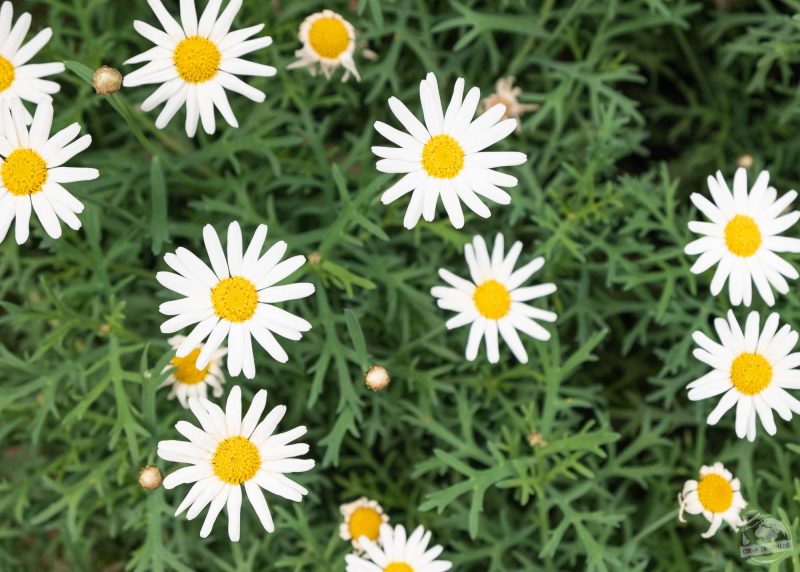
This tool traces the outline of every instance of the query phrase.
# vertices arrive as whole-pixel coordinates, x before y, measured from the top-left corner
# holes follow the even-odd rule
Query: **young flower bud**
[[[119,91],[122,85],[123,77],[119,71],[111,67],[103,65],[94,72],[92,83],[96,93],[105,96],[110,95]]]
[[[387,370],[383,367],[379,365],[372,365],[365,374],[365,383],[368,388],[374,391],[378,391],[386,389],[390,383],[391,379]]]
[[[138,482],[144,488],[148,490],[155,490],[161,485],[163,478],[161,471],[156,465],[147,465],[141,469]]]

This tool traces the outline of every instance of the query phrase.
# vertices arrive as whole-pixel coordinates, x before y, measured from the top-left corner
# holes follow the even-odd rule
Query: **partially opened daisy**
[[[7,108],[19,108],[26,125],[32,121],[32,116],[22,103],[22,99],[38,104],[51,100],[51,95],[60,91],[59,83],[41,78],[63,72],[66,67],[60,62],[33,64],[28,63],[49,41],[52,36],[52,31],[49,27],[42,30],[26,43],[22,45],[32,23],[32,19],[30,13],[24,13],[13,23],[13,3],[5,0],[0,8],[0,110]]]
[[[498,333],[521,363],[527,363],[528,357],[517,330],[539,340],[548,340],[551,334],[536,321],[554,322],[557,317],[556,313],[530,306],[526,302],[548,295],[556,291],[556,286],[550,283],[521,287],[527,280],[544,265],[544,258],[538,257],[514,271],[514,267],[522,249],[522,242],[516,241],[506,255],[504,248],[504,238],[502,234],[497,234],[491,258],[483,237],[475,236],[471,244],[465,245],[465,254],[471,280],[459,277],[445,269],[439,269],[439,276],[450,285],[433,287],[431,291],[440,308],[458,313],[446,322],[446,328],[452,329],[471,324],[465,357],[471,361],[476,359],[481,341],[485,339],[488,358],[491,363],[497,363],[499,358]]]
[[[273,42],[268,36],[250,39],[264,28],[264,23],[231,32],[231,25],[242,4],[242,0],[231,0],[220,15],[221,0],[209,0],[198,21],[194,0],[180,0],[180,24],[171,16],[160,0],[147,0],[165,31],[138,20],[133,23],[136,31],[155,44],[153,48],[128,60],[126,64],[148,63],[124,77],[124,86],[129,87],[151,84],[162,84],[142,104],[143,111],[150,111],[165,102],[164,106],[156,121],[156,126],[160,129],[165,127],[181,107],[186,106],[185,130],[188,136],[193,138],[200,120],[206,133],[215,133],[215,107],[230,126],[239,127],[229,102],[225,90],[234,91],[256,102],[263,102],[266,94],[241,80],[238,76],[274,76],[276,68],[241,59],[245,55],[268,46]]]
[[[310,323],[274,305],[278,303],[310,296],[315,290],[312,283],[296,283],[276,285],[304,265],[305,257],[298,255],[281,262],[288,246],[284,241],[277,242],[264,255],[260,255],[267,233],[267,225],[259,225],[247,249],[243,254],[241,227],[235,221],[229,224],[227,236],[227,255],[223,250],[219,237],[211,224],[204,227],[203,236],[211,267],[187,249],[181,248],[164,256],[164,260],[175,272],[158,272],[157,279],[163,286],[183,296],[183,298],[161,304],[159,312],[171,317],[160,326],[163,333],[173,333],[193,324],[197,324],[177,350],[177,357],[184,358],[206,340],[196,359],[196,368],[202,370],[207,366],[222,342],[227,338],[228,351],[227,364],[230,375],[235,376],[243,371],[247,378],[255,378],[255,368],[251,336],[276,360],[283,363],[289,358],[273,334],[297,341],[312,327]]]
[[[706,533],[701,534],[703,538],[710,538],[716,533],[723,521],[728,523],[735,531],[745,523],[740,516],[740,511],[748,505],[740,492],[741,484],[719,461],[712,466],[703,466],[700,470],[700,480],[687,480],[682,491],[678,496],[679,506],[679,522],[686,522],[683,516],[684,511],[690,514],[701,514],[712,524]]]
[[[774,435],[777,430],[773,415],[773,409],[786,421],[791,420],[792,412],[800,414],[800,402],[785,390],[800,388],[800,353],[791,353],[798,340],[798,333],[787,324],[779,329],[779,315],[772,312],[765,322],[763,330],[759,330],[760,318],[758,312],[750,312],[743,332],[732,311],[728,311],[728,319],[717,318],[714,324],[720,343],[714,341],[700,331],[694,332],[693,338],[698,345],[693,354],[697,359],[711,366],[714,370],[689,383],[689,399],[696,401],[722,395],[717,405],[708,417],[708,424],[715,425],[727,411],[736,405],[736,417],[735,426],[737,437],[754,441],[756,434],[756,418],[760,419],[762,425],[769,435]]]
[[[473,121],[480,99],[480,90],[475,86],[463,97],[464,81],[461,77],[456,81],[454,91],[447,109],[443,109],[436,77],[431,72],[420,84],[420,96],[425,124],[422,124],[396,96],[389,99],[389,106],[408,134],[379,121],[375,123],[376,130],[398,147],[372,147],[373,152],[381,158],[375,167],[381,172],[402,174],[402,178],[382,194],[382,203],[389,204],[412,191],[411,199],[403,221],[406,228],[413,228],[421,216],[427,221],[434,220],[438,201],[440,197],[452,224],[458,229],[464,226],[464,218],[461,202],[481,217],[488,218],[491,213],[480,197],[502,204],[510,204],[510,194],[498,187],[514,187],[517,183],[516,177],[493,170],[499,167],[520,165],[528,159],[522,152],[486,152],[485,149],[507,137],[517,127],[516,119],[503,119],[507,107],[499,103]]]
[[[176,511],[176,517],[188,508],[187,519],[192,520],[208,507],[200,535],[207,538],[223,506],[227,509],[229,539],[238,542],[240,535],[240,510],[244,491],[266,532],[274,532],[274,524],[262,489],[298,503],[308,491],[285,475],[291,473],[307,472],[314,467],[314,460],[296,458],[308,453],[308,444],[292,442],[306,433],[306,428],[301,426],[279,434],[273,433],[287,410],[283,405],[275,407],[261,420],[267,398],[267,390],[260,390],[255,396],[246,414],[242,416],[241,389],[236,385],[230,392],[224,411],[217,405],[203,398],[189,398],[189,406],[200,424],[200,428],[187,421],[179,421],[175,427],[189,441],[169,440],[159,442],[157,453],[164,460],[190,465],[172,472],[163,481],[164,488],[171,489],[182,484],[194,483]]]
[[[366,497],[362,497],[354,501],[341,505],[340,510],[344,520],[340,526],[340,537],[344,540],[349,540],[355,550],[361,550],[359,539],[364,537],[373,542],[378,540],[381,525],[389,521],[389,517],[384,513],[383,509],[379,503]]]
[[[28,131],[21,106],[2,110],[2,123],[0,127],[0,154],[2,161],[0,172],[0,240],[4,240],[12,222],[15,218],[15,237],[18,244],[24,243],[29,236],[29,220],[33,210],[50,238],[59,238],[62,232],[59,220],[63,221],[74,230],[80,229],[81,223],[76,214],[83,212],[84,205],[61,185],[68,183],[93,180],[99,177],[98,169],[70,167],[64,165],[87,148],[93,139],[88,134],[77,138],[81,130],[80,124],[74,123],[50,137],[53,115],[53,108],[49,100],[37,106],[32,125]]]
[[[353,58],[355,47],[355,31],[352,25],[337,13],[327,9],[309,16],[302,22],[299,31],[298,38],[304,45],[294,53],[298,60],[289,65],[288,69],[307,67],[313,76],[316,72],[316,67],[319,66],[324,76],[329,79],[334,71],[341,66],[345,70],[342,78],[343,82],[348,80],[351,74],[360,82],[360,77]]]
[[[175,356],[161,373],[170,372],[159,388],[172,386],[167,399],[172,399],[176,397],[184,408],[188,408],[188,397],[199,397],[206,398],[208,389],[210,386],[214,397],[220,397],[223,392],[222,385],[226,382],[222,371],[223,357],[227,352],[227,348],[221,347],[214,351],[208,364],[202,369],[196,368],[196,362],[203,345],[201,344],[184,357]],[[174,336],[168,340],[170,345],[175,349],[179,348],[187,338],[183,336]]]
[[[692,194],[691,201],[711,222],[693,221],[689,223],[690,230],[703,236],[684,247],[687,254],[700,255],[690,270],[697,275],[717,265],[710,289],[713,296],[719,294],[727,280],[731,305],[751,305],[753,284],[765,302],[771,306],[775,301],[772,288],[785,295],[789,289],[786,278],[794,280],[800,276],[794,267],[775,253],[786,252],[800,252],[800,239],[779,236],[800,219],[800,211],[784,212],[796,198],[797,192],[792,190],[777,199],[777,190],[769,185],[769,173],[762,170],[748,194],[746,169],[740,167],[735,173],[732,194],[720,172],[707,180],[713,203],[698,193]]]
[[[418,526],[409,537],[401,524],[393,528],[386,523],[380,526],[379,542],[374,542],[362,536],[361,546],[366,553],[364,558],[352,554],[346,556],[347,572],[444,572],[452,568],[452,562],[437,559],[443,549],[439,544],[428,549],[431,537],[431,532],[425,530],[422,526]]]

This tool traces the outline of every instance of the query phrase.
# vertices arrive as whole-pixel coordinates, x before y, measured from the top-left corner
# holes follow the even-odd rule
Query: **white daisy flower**
[[[465,357],[471,361],[476,359],[481,341],[485,337],[488,358],[491,364],[499,362],[498,332],[520,362],[527,363],[528,355],[518,335],[517,330],[539,340],[548,340],[551,334],[535,321],[555,322],[557,315],[553,312],[529,306],[526,302],[548,295],[556,291],[556,286],[550,283],[527,287],[520,286],[544,265],[544,258],[538,257],[516,270],[514,266],[522,250],[522,242],[516,241],[506,255],[504,251],[504,238],[502,234],[497,234],[491,258],[483,237],[475,236],[472,243],[465,245],[465,254],[472,281],[457,276],[445,269],[439,269],[439,276],[450,285],[433,287],[431,292],[440,308],[456,312],[456,316],[447,321],[446,328],[452,329],[471,324]]]
[[[443,549],[440,545],[427,548],[431,538],[431,531],[426,532],[422,526],[418,526],[407,539],[405,529],[401,524],[393,528],[386,523],[380,526],[379,543],[374,542],[362,536],[360,543],[368,559],[353,555],[346,555],[347,572],[444,572],[452,568],[452,562],[437,559]]]
[[[788,324],[779,329],[779,315],[773,312],[765,321],[763,330],[759,331],[760,315],[756,312],[749,313],[743,333],[732,311],[728,311],[728,321],[721,318],[715,320],[714,325],[721,343],[717,343],[700,331],[694,332],[693,338],[698,345],[693,354],[696,358],[712,367],[713,371],[690,383],[688,398],[694,401],[706,399],[722,394],[718,404],[708,417],[707,423],[714,426],[729,409],[736,405],[736,419],[735,426],[737,437],[754,441],[756,434],[756,417],[760,418],[762,425],[769,435],[774,435],[777,430],[772,411],[776,411],[786,421],[791,420],[792,412],[800,413],[800,402],[785,389],[800,389],[800,370],[794,369],[800,366],[800,353],[791,353],[798,340],[798,334]]]
[[[457,79],[449,107],[443,112],[437,80],[433,73],[429,74],[420,84],[420,95],[425,123],[420,122],[398,98],[389,98],[389,107],[408,133],[404,133],[380,121],[375,123],[376,130],[399,147],[372,147],[373,152],[382,159],[377,162],[376,168],[382,172],[403,174],[402,178],[382,194],[382,203],[388,204],[413,191],[403,224],[408,229],[415,227],[421,215],[427,221],[433,221],[439,196],[454,227],[461,228],[465,225],[461,202],[481,217],[488,218],[491,213],[478,195],[501,204],[510,204],[510,194],[497,187],[513,187],[518,183],[515,177],[493,170],[498,167],[524,164],[528,157],[522,152],[488,152],[482,151],[512,133],[518,124],[515,119],[502,119],[506,111],[504,104],[498,104],[476,119],[472,120],[480,100],[480,90],[474,86],[463,99],[464,78]]]
[[[80,168],[63,166],[70,160],[90,146],[92,139],[88,134],[76,139],[82,129],[78,123],[74,123],[50,137],[53,115],[53,108],[50,101],[45,101],[37,106],[30,130],[26,127],[21,105],[2,110],[2,123],[0,127],[0,155],[2,159],[0,172],[0,243],[5,238],[12,222],[16,217],[15,236],[17,244],[23,244],[29,238],[29,219],[33,210],[50,238],[58,238],[62,235],[60,219],[74,230],[80,229],[81,223],[76,214],[83,212],[84,205],[61,185],[68,183],[98,179],[99,171],[93,168]]]
[[[41,78],[62,72],[66,69],[62,62],[27,64],[49,41],[52,36],[52,30],[48,28],[43,29],[24,45],[22,43],[30,28],[32,20],[30,13],[24,13],[13,23],[13,3],[5,0],[0,8],[0,110],[7,108],[18,108],[27,126],[31,123],[32,117],[23,104],[22,99],[38,104],[51,100],[51,94],[59,93],[60,87],[58,83]]]
[[[249,380],[255,377],[255,369],[251,336],[275,359],[284,364],[289,357],[272,334],[297,341],[312,327],[309,322],[277,307],[276,303],[308,297],[316,290],[311,283],[276,284],[295,272],[305,261],[305,256],[299,255],[280,262],[288,247],[284,241],[277,242],[264,255],[259,256],[267,234],[267,225],[259,225],[250,244],[243,255],[241,228],[235,220],[229,225],[227,237],[227,257],[213,226],[206,225],[202,233],[211,264],[211,268],[189,250],[181,248],[164,256],[164,260],[175,272],[159,272],[156,279],[165,287],[185,297],[164,303],[158,308],[163,315],[173,316],[161,325],[162,333],[173,333],[193,324],[197,324],[175,353],[180,358],[185,357],[207,338],[196,360],[197,369],[205,369],[223,340],[228,339],[227,367],[231,377],[243,372]]]
[[[208,387],[211,387],[214,398],[222,396],[225,379],[222,371],[223,357],[227,352],[227,348],[221,347],[214,351],[208,364],[202,369],[198,369],[195,365],[203,346],[202,343],[183,358],[175,356],[161,373],[170,372],[159,388],[172,386],[167,399],[173,399],[177,396],[179,401],[184,408],[188,408],[188,397],[199,397],[206,398]],[[168,340],[170,345],[175,349],[179,348],[187,338],[183,336],[174,336]]]
[[[329,79],[334,71],[341,65],[345,70],[341,81],[346,82],[352,74],[360,82],[360,77],[353,58],[353,54],[356,46],[355,39],[356,33],[352,25],[337,13],[327,9],[308,16],[302,23],[299,30],[298,38],[303,43],[303,47],[297,50],[294,55],[299,59],[289,65],[288,69],[308,67],[311,74],[315,76],[317,63],[324,76]]]
[[[275,75],[276,68],[241,59],[244,55],[269,46],[273,42],[270,37],[251,38],[265,27],[261,24],[231,32],[230,27],[242,4],[242,0],[231,0],[219,15],[222,0],[210,0],[198,21],[194,0],[180,0],[180,24],[169,14],[160,0],[147,0],[164,30],[164,32],[142,21],[135,21],[134,26],[137,32],[155,44],[153,48],[125,62],[129,64],[148,63],[124,78],[123,86],[130,87],[151,84],[162,84],[142,104],[143,111],[149,111],[166,102],[156,121],[156,127],[163,129],[182,106],[186,106],[185,131],[190,138],[195,135],[199,121],[208,135],[215,132],[215,107],[230,126],[239,127],[229,103],[225,90],[234,91],[256,102],[263,102],[266,94],[239,79],[238,75],[267,77]]]
[[[766,303],[771,306],[775,301],[772,288],[785,295],[789,289],[786,278],[794,280],[800,276],[795,268],[775,253],[780,252],[800,252],[800,239],[779,236],[800,219],[800,212],[795,211],[784,213],[798,195],[793,189],[777,199],[777,190],[769,185],[769,174],[766,170],[760,173],[749,193],[747,186],[747,171],[740,167],[735,174],[732,195],[721,172],[716,172],[716,178],[708,177],[708,187],[714,202],[697,193],[692,194],[691,201],[711,222],[691,221],[688,229],[704,236],[686,245],[685,252],[690,255],[700,255],[690,270],[697,275],[717,264],[710,288],[712,295],[719,295],[727,279],[731,305],[751,304],[753,284]]]
[[[287,410],[283,404],[274,408],[261,420],[267,398],[267,390],[257,392],[246,414],[242,416],[241,389],[235,385],[228,396],[225,412],[216,404],[202,398],[189,398],[189,405],[202,428],[185,421],[179,421],[174,427],[190,441],[168,440],[159,442],[157,453],[163,460],[189,464],[167,475],[162,484],[168,490],[182,484],[195,483],[175,512],[176,517],[188,508],[187,518],[192,521],[204,508],[209,507],[200,535],[204,538],[208,536],[223,506],[227,508],[229,538],[236,543],[240,536],[240,510],[242,502],[242,486],[262,525],[267,532],[274,532],[274,525],[268,506],[261,489],[299,503],[309,491],[284,475],[288,473],[306,472],[314,467],[314,460],[295,458],[308,453],[308,444],[291,442],[306,433],[306,427],[300,426],[284,433],[272,434]]]
[[[344,540],[349,540],[355,550],[361,550],[359,539],[364,537],[373,542],[378,540],[381,525],[387,523],[389,519],[378,502],[364,496],[354,501],[340,506],[340,511],[344,519],[340,526],[340,537]]]
[[[723,521],[727,522],[735,531],[745,523],[739,516],[740,511],[748,505],[740,491],[741,486],[739,480],[732,475],[721,463],[717,462],[711,467],[703,466],[700,471],[700,480],[687,480],[682,491],[678,496],[680,508],[678,517],[680,522],[686,522],[683,516],[684,511],[690,514],[702,514],[711,524],[709,530],[702,534],[702,538],[710,538],[716,533]]]

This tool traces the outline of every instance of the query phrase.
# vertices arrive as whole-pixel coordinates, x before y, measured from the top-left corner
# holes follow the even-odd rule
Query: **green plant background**
[[[800,2],[794,0],[722,1],[699,0],[385,1],[246,0],[235,27],[265,22],[276,43],[253,58],[279,68],[277,77],[251,80],[269,95],[262,105],[231,96],[241,127],[187,140],[181,113],[162,133],[136,108],[150,88],[135,88],[108,99],[95,95],[85,80],[87,71],[105,63],[129,71],[121,62],[150,46],[133,31],[132,20],[156,21],[144,0],[26,0],[14,6],[34,13],[34,30],[50,25],[55,36],[35,61],[69,60],[56,101],[56,128],[79,120],[95,140],[77,162],[101,169],[101,179],[70,188],[86,205],[82,229],[53,242],[35,222],[31,241],[19,248],[9,237],[0,246],[0,570],[343,570],[348,544],[338,539],[339,505],[363,494],[378,499],[397,523],[428,526],[458,571],[611,570],[731,570],[750,567],[738,558],[739,536],[726,527],[708,542],[699,537],[708,525],[700,516],[678,524],[676,494],[701,465],[721,460],[742,480],[744,497],[753,505],[786,521],[800,540],[799,423],[782,422],[774,439],[761,432],[754,444],[735,439],[731,412],[713,429],[704,424],[712,402],[689,403],[684,385],[705,371],[691,356],[691,333],[728,309],[727,300],[708,295],[709,274],[694,278],[681,248],[691,239],[685,223],[699,216],[687,200],[717,168],[731,178],[739,155],[750,154],[783,193],[800,180],[799,120]],[[290,406],[284,426],[306,424],[316,469],[299,477],[311,494],[301,505],[270,496],[277,532],[267,536],[245,504],[241,542],[229,543],[223,514],[209,540],[199,539],[200,522],[171,517],[186,488],[148,493],[136,484],[139,468],[153,461],[167,471],[176,468],[154,458],[157,440],[176,437],[174,422],[190,415],[156,389],[169,354],[157,306],[170,295],[153,279],[164,253],[182,244],[202,254],[201,227],[210,222],[220,231],[236,218],[248,237],[260,222],[269,224],[268,244],[285,238],[292,254],[319,252],[322,262],[297,273],[318,286],[314,297],[288,306],[314,324],[302,342],[286,344],[291,361],[281,366],[257,351],[257,379],[238,379],[248,400],[259,387],[269,389],[269,403]],[[463,232],[452,229],[444,215],[409,232],[401,228],[406,199],[385,208],[378,199],[392,178],[376,171],[370,145],[384,143],[371,126],[376,119],[394,123],[385,100],[395,94],[418,112],[418,84],[428,70],[436,72],[444,91],[460,76],[489,94],[499,76],[515,75],[526,91],[522,100],[542,105],[499,148],[525,151],[528,164],[508,170],[520,179],[511,207],[494,206],[491,220],[469,216]],[[526,244],[526,256],[545,255],[547,263],[537,279],[559,284],[548,305],[560,314],[556,335],[549,343],[525,342],[532,361],[520,366],[504,348],[499,365],[463,360],[466,330],[445,331],[446,316],[429,294],[441,266],[465,275],[462,247],[475,233],[490,238],[499,231]],[[298,24],[322,7],[337,10],[353,23],[380,60],[357,59],[364,81],[343,84],[284,69],[293,58]],[[388,392],[372,393],[363,386],[363,373],[371,363],[383,363],[394,377]],[[798,326],[797,284],[775,307],[794,328]],[[800,570],[797,554],[774,568]],[[546,444],[528,445],[529,433],[538,432]]]

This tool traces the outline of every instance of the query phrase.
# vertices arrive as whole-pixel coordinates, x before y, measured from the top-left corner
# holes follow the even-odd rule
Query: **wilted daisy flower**
[[[243,371],[246,377],[252,379],[255,373],[251,336],[277,361],[285,363],[289,357],[272,334],[297,341],[312,325],[308,322],[272,304],[308,297],[314,292],[314,284],[308,283],[276,284],[296,271],[305,262],[305,256],[299,255],[280,262],[288,247],[284,241],[277,242],[264,255],[259,256],[267,234],[267,225],[259,225],[249,246],[243,254],[241,228],[235,220],[229,225],[227,237],[227,255],[223,250],[218,236],[212,225],[206,225],[202,233],[211,264],[211,268],[189,250],[181,248],[164,256],[165,262],[176,272],[158,272],[157,279],[163,286],[185,297],[164,303],[158,308],[163,315],[174,316],[161,325],[162,333],[173,333],[193,324],[197,324],[175,353],[183,359],[207,338],[196,360],[197,369],[205,369],[222,342],[228,338],[227,370],[233,377]]]
[[[452,568],[452,563],[444,560],[437,560],[443,549],[438,545],[428,548],[431,537],[431,531],[426,532],[422,526],[418,526],[407,539],[405,529],[401,524],[393,528],[386,523],[380,526],[379,542],[373,542],[365,537],[361,538],[361,547],[366,553],[366,559],[355,555],[346,555],[347,572],[444,572]]]
[[[388,522],[389,518],[384,512],[379,503],[366,497],[362,497],[354,501],[341,505],[340,510],[344,520],[340,526],[340,537],[344,540],[350,540],[354,549],[361,550],[359,539],[364,537],[373,542],[378,539],[381,525]]]
[[[745,523],[739,516],[740,512],[747,504],[740,491],[740,482],[718,461],[711,467],[703,466],[700,471],[700,480],[687,480],[682,491],[678,496],[680,508],[679,513],[679,522],[686,522],[683,516],[684,511],[690,514],[702,514],[711,524],[708,531],[702,534],[702,538],[710,538],[716,533],[723,521],[727,522],[735,531]]]
[[[20,100],[25,100],[38,104],[51,100],[50,95],[60,91],[60,84],[41,78],[65,71],[64,63],[59,62],[32,64],[27,64],[49,41],[53,32],[49,27],[42,30],[23,46],[22,43],[30,28],[32,19],[30,13],[24,13],[13,23],[13,2],[5,1],[0,8],[0,110],[7,108],[18,108],[26,125],[30,124],[32,117]]]
[[[299,59],[289,65],[288,69],[307,67],[313,76],[316,72],[317,63],[324,75],[328,80],[335,69],[341,66],[345,69],[342,79],[343,82],[348,80],[351,73],[360,82],[360,77],[353,58],[355,47],[355,31],[352,25],[338,14],[327,9],[307,17],[300,26],[298,37],[304,46],[295,52],[295,56]]]
[[[692,194],[691,201],[711,222],[691,221],[688,229],[703,236],[684,247],[687,254],[700,255],[690,270],[697,275],[717,264],[717,268],[710,287],[712,295],[719,295],[727,279],[731,304],[751,305],[752,283],[766,303],[772,306],[775,301],[772,288],[785,295],[789,289],[786,278],[795,279],[800,275],[795,268],[775,253],[780,252],[800,252],[800,239],[779,236],[800,218],[800,212],[783,213],[798,195],[793,189],[778,199],[776,189],[768,185],[770,175],[766,170],[760,173],[749,193],[747,186],[747,171],[740,167],[735,174],[732,195],[720,171],[707,180],[713,203],[698,193]]]
[[[167,399],[172,399],[177,396],[182,406],[188,409],[188,398],[193,397],[207,398],[207,388],[211,386],[214,397],[220,397],[223,392],[222,384],[226,382],[221,368],[224,356],[227,352],[226,348],[220,347],[212,353],[210,361],[203,369],[197,369],[196,363],[203,345],[201,344],[184,357],[174,357],[162,372],[170,372],[166,379],[158,388],[172,386]],[[177,350],[187,339],[183,336],[175,336],[169,339],[169,344]]]
[[[182,484],[195,483],[175,512],[176,516],[188,508],[187,519],[194,519],[206,506],[210,506],[199,535],[207,538],[223,506],[227,506],[229,538],[238,542],[240,535],[240,510],[242,502],[242,485],[264,529],[273,533],[274,524],[261,488],[292,501],[299,502],[308,491],[284,475],[308,471],[314,467],[314,459],[296,459],[310,450],[306,443],[290,443],[306,433],[306,427],[301,426],[280,434],[272,434],[287,410],[283,405],[273,408],[262,422],[261,417],[266,405],[267,391],[262,389],[256,394],[246,414],[242,417],[241,389],[236,386],[231,389],[224,411],[217,405],[203,398],[189,398],[189,404],[202,429],[186,421],[179,421],[174,427],[190,441],[165,440],[158,443],[158,456],[164,460],[190,464],[167,475],[162,484],[168,490]]]
[[[82,225],[75,213],[82,213],[84,205],[65,189],[62,184],[96,179],[99,175],[98,169],[91,168],[65,167],[66,163],[89,146],[92,139],[88,134],[76,139],[81,129],[80,124],[74,123],[50,137],[53,115],[53,109],[49,100],[37,106],[34,119],[29,132],[20,106],[3,109],[0,130],[0,155],[2,159],[0,170],[0,242],[5,238],[12,221],[16,218],[15,237],[18,244],[24,243],[29,235],[29,222],[31,211],[35,213],[48,235],[58,239],[61,235],[60,219],[71,228],[77,230]]]
[[[404,133],[380,121],[375,123],[376,130],[399,147],[372,147],[373,152],[382,159],[377,162],[377,170],[387,173],[399,173],[404,176],[381,196],[382,203],[388,204],[413,191],[404,220],[405,228],[414,228],[421,215],[427,222],[434,219],[439,196],[454,227],[461,228],[464,224],[461,202],[481,217],[488,218],[491,213],[479,196],[501,204],[510,204],[510,195],[499,187],[513,187],[518,183],[515,177],[493,170],[493,168],[523,164],[528,159],[523,152],[484,152],[483,150],[505,138],[516,128],[516,119],[502,119],[506,110],[504,105],[498,104],[472,122],[480,97],[480,90],[474,86],[463,100],[464,80],[460,77],[456,82],[451,101],[444,113],[436,77],[430,73],[420,84],[420,94],[425,124],[419,121],[397,97],[389,98],[389,107],[408,133]]]
[[[518,101],[518,96],[522,94],[522,88],[514,85],[516,78],[512,76],[497,79],[494,93],[481,101],[481,108],[485,111],[490,109],[499,103],[506,107],[504,118],[513,118],[517,120],[517,125],[516,130],[520,132],[520,122],[522,114],[537,110],[540,106],[537,104],[523,104]]]
[[[751,441],[755,440],[757,416],[768,434],[774,435],[777,429],[773,417],[773,409],[785,420],[791,420],[792,412],[800,413],[800,402],[788,393],[785,389],[800,389],[800,370],[795,369],[800,363],[800,353],[791,353],[798,340],[798,334],[788,324],[779,329],[779,315],[773,312],[765,321],[763,330],[759,331],[759,313],[750,312],[743,332],[732,311],[728,311],[728,321],[721,318],[715,320],[714,325],[721,343],[717,343],[700,331],[694,332],[693,338],[698,345],[693,354],[697,359],[711,366],[713,371],[690,383],[688,398],[694,401],[705,399],[723,394],[715,408],[708,417],[708,424],[713,425],[730,409],[736,404],[736,433],[739,438],[747,437]]]
[[[230,27],[242,4],[242,0],[231,0],[219,15],[222,0],[210,0],[198,21],[194,0],[181,0],[180,24],[167,11],[160,0],[147,0],[165,31],[138,20],[133,23],[136,31],[157,46],[128,60],[126,64],[148,63],[125,77],[123,85],[127,87],[151,84],[161,84],[159,88],[142,103],[142,110],[149,111],[166,102],[156,121],[156,127],[163,129],[182,106],[186,106],[185,131],[190,138],[195,135],[199,120],[207,134],[215,133],[215,106],[229,126],[239,127],[229,103],[225,90],[234,91],[256,102],[263,102],[266,94],[242,81],[236,76],[274,76],[276,68],[240,59],[245,55],[268,46],[272,43],[271,37],[249,39],[264,28],[263,23],[230,33]]]
[[[431,291],[440,308],[458,313],[446,322],[446,328],[452,329],[471,324],[465,357],[471,361],[476,359],[481,340],[485,338],[488,358],[491,363],[499,362],[498,332],[520,362],[527,363],[528,357],[516,330],[540,340],[548,340],[551,334],[538,324],[536,320],[554,322],[557,317],[555,313],[530,306],[525,302],[548,295],[556,291],[556,286],[550,283],[527,287],[520,286],[544,265],[544,258],[538,257],[514,271],[514,267],[522,248],[522,242],[516,241],[506,256],[504,249],[504,238],[502,234],[497,234],[491,258],[483,237],[475,236],[472,243],[465,245],[465,254],[472,281],[458,277],[446,269],[439,269],[439,276],[451,286],[436,286]]]

